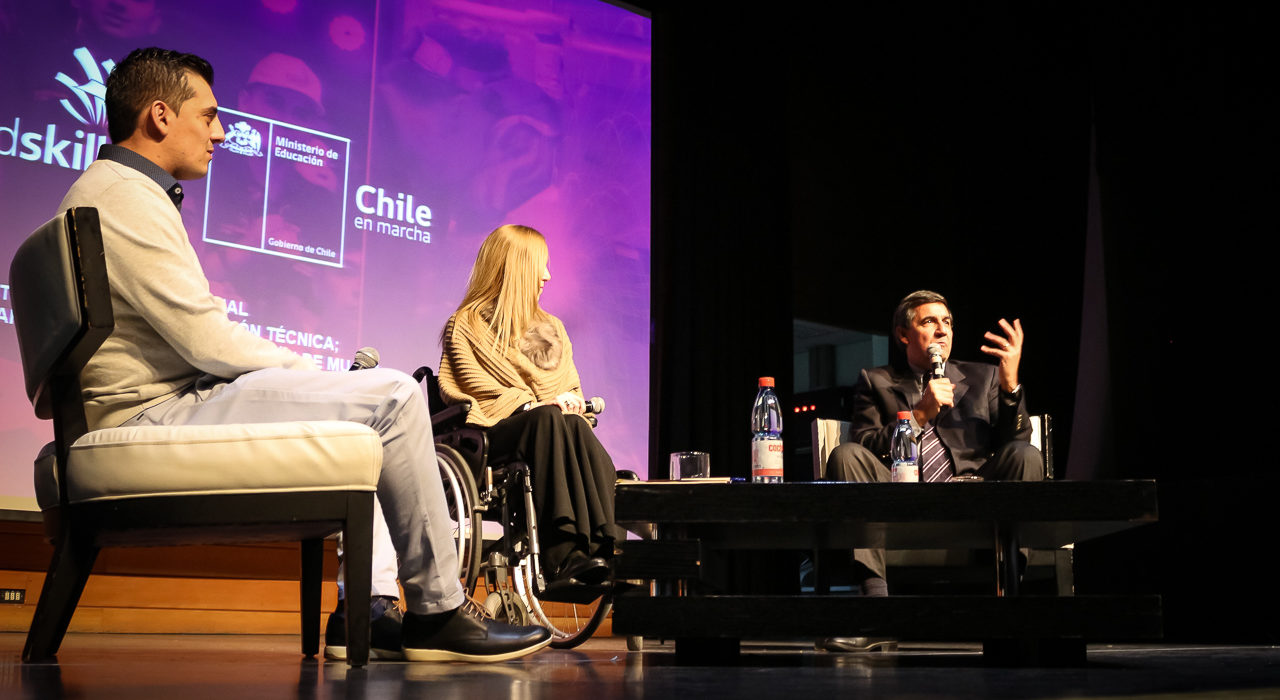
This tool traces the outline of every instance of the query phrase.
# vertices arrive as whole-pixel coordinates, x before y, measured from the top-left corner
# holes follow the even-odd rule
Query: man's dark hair
[[[950,306],[946,299],[940,294],[929,290],[919,290],[909,294],[901,300],[894,311],[892,325],[890,330],[891,346],[897,346],[897,328],[909,328],[915,317],[915,309],[921,305],[931,303],[941,303],[950,311]]]
[[[195,92],[187,80],[188,71],[197,74],[209,84],[213,85],[213,69],[209,62],[193,54],[152,47],[134,50],[113,69],[106,82],[106,106],[109,134],[113,143],[122,142],[132,135],[136,128],[140,114],[155,100],[163,101],[177,113],[184,102],[194,96]]]

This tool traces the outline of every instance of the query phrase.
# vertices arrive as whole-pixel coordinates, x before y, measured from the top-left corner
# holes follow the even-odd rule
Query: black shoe
[[[599,556],[589,558],[572,558],[563,564],[552,578],[554,582],[571,580],[591,586],[603,583],[609,576],[611,572],[607,561]]]
[[[410,661],[460,661],[478,663],[504,661],[521,657],[544,647],[552,641],[551,633],[543,627],[510,625],[492,619],[468,599],[463,606],[453,611],[436,615],[405,614],[402,643],[405,658]]]
[[[403,618],[394,598],[383,596],[376,596],[371,601],[371,621],[370,625],[371,639],[369,656],[371,660],[400,660],[404,658],[400,645],[401,641]],[[326,659],[337,660],[346,660],[347,656],[346,637],[345,600],[339,600],[337,608],[329,617],[326,625],[324,655]]]
[[[885,638],[857,637],[832,637],[818,640],[815,644],[815,649],[837,652],[872,652],[881,651],[885,652],[896,651],[898,644],[897,640]]]

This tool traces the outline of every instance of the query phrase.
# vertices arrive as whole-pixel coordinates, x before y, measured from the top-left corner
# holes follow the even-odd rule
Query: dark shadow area
[[[1081,589],[1165,594],[1167,638],[1180,641],[1274,642],[1277,621],[1266,578],[1215,563],[1254,561],[1269,525],[1267,498],[1280,481],[1260,445],[1226,436],[1255,431],[1254,381],[1246,392],[1214,386],[1265,364],[1265,324],[1253,320],[1268,307],[1280,219],[1272,201],[1277,190],[1275,52],[1269,8],[1191,0],[1170,3],[1104,2],[939,6],[861,5],[840,11],[809,4],[756,12],[730,5],[652,1],[655,43],[653,460],[679,448],[709,450],[716,475],[747,475],[747,415],[757,375],[775,375],[784,406],[790,401],[790,322],[794,318],[883,334],[892,305],[913,288],[936,288],[953,301],[959,359],[980,359],[981,334],[1001,318],[1021,317],[1029,337],[1021,373],[1030,410],[1054,414],[1059,464],[1076,449],[1091,460],[1069,478],[1157,478],[1162,522],[1120,545],[1080,553]],[[787,480],[811,479],[808,458],[788,457]],[[1073,444],[1073,417],[1101,417]],[[1077,375],[1105,383],[1086,386],[1077,405]],[[1090,225],[1099,244],[1086,259]],[[783,438],[808,427],[793,420]]]

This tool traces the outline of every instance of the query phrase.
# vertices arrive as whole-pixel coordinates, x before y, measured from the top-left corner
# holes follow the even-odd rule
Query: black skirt
[[[621,535],[614,521],[614,491],[616,472],[613,462],[587,422],[579,416],[563,413],[558,406],[548,405],[517,413],[488,428],[489,461],[497,465],[519,459],[529,465],[544,567],[553,573],[570,560],[585,556],[612,556],[614,541]]]

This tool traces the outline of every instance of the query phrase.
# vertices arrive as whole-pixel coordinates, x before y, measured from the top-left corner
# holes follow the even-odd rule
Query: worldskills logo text
[[[60,102],[67,112],[84,125],[106,127],[105,94],[106,90],[105,77],[115,68],[115,62],[109,59],[102,62],[101,69],[90,52],[86,47],[80,47],[73,52],[74,57],[78,60],[85,77],[84,83],[80,83],[61,71],[54,78],[73,92],[83,110],[83,115],[69,99],[64,98]]]
[[[70,90],[79,104],[68,98],[61,99],[60,104],[85,128],[75,128],[68,138],[66,125],[49,123],[33,128],[24,126],[22,116],[5,117],[0,123],[0,157],[15,157],[21,160],[75,170],[84,170],[94,160],[100,146],[107,141],[107,135],[98,132],[105,131],[106,121],[105,94],[106,90],[104,77],[114,69],[116,62],[109,60],[98,64],[87,48],[81,46],[72,53],[78,60],[85,76],[81,83],[61,71],[54,78]]]

